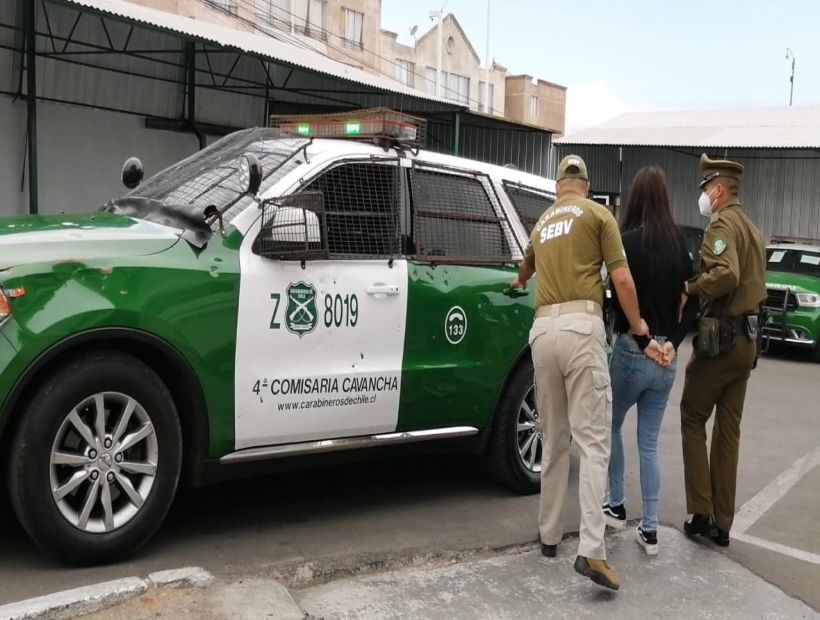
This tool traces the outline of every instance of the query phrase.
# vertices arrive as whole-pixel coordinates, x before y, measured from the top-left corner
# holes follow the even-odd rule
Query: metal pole
[[[487,0],[487,13],[486,36],[486,45],[485,60],[486,66],[485,89],[485,94],[484,98],[485,104],[485,113],[490,114],[492,113],[492,104],[490,101],[490,63],[491,65],[490,56],[490,0]]]
[[[795,72],[795,63],[796,59],[791,49],[787,47],[786,56],[787,61],[790,57],[792,61],[791,65],[790,88],[790,93],[789,106],[792,107],[793,97],[794,74]]]
[[[36,8],[34,0],[24,2],[26,9],[25,17],[26,21],[26,63],[27,85],[27,128],[28,150],[29,196],[29,214],[38,214],[38,186],[37,163],[37,136],[36,113],[36,57],[35,36]]]
[[[205,148],[206,144],[206,139],[204,134],[199,128],[196,122],[196,95],[195,72],[196,68],[195,49],[195,43],[189,40],[186,44],[186,53],[185,53],[187,69],[187,122],[190,129],[194,132],[198,139],[200,150]]]
[[[792,70],[790,80],[790,102],[789,104],[791,108],[793,101],[793,92],[794,78],[795,64],[795,60],[793,56],[792,59]]]
[[[460,113],[456,112],[454,116],[454,124],[452,152],[453,155],[457,156],[459,155],[460,133]]]

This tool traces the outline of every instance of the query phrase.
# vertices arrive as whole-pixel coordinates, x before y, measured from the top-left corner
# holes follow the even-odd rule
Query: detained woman
[[[615,337],[610,367],[613,400],[612,407],[612,444],[609,471],[609,501],[603,508],[608,524],[617,528],[626,527],[626,512],[624,492],[624,455],[622,427],[628,412],[637,404],[637,433],[643,513],[636,531],[636,540],[649,555],[658,553],[658,508],[660,488],[660,471],[657,447],[659,433],[668,399],[675,378],[677,349],[686,335],[697,304],[688,302],[684,292],[684,281],[693,275],[693,268],[684,237],[674,221],[664,171],[658,167],[647,167],[640,170],[633,180],[621,224],[622,239],[637,291],[641,315],[649,324],[651,339],[628,334],[629,325],[614,295]]]

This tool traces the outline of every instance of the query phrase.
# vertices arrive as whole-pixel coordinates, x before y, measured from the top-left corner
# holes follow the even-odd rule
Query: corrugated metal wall
[[[741,190],[741,201],[746,212],[768,239],[773,235],[799,236],[820,239],[820,152],[794,149],[711,149],[707,152],[713,157],[727,157],[743,164],[745,168]],[[651,147],[623,147],[623,159],[620,176],[622,205],[626,203],[630,182],[641,167],[651,165],[661,166],[666,172],[674,214],[678,223],[705,227],[707,221],[699,215],[697,203],[700,192],[697,186],[700,178],[699,159],[702,149],[670,149]],[[619,147],[588,147],[558,146],[558,157],[570,151],[584,157],[589,169],[594,192],[602,192],[613,186],[611,176],[619,156]]]
[[[574,154],[579,156],[586,162],[593,193],[619,194],[620,190],[620,183],[621,175],[618,148],[593,146],[566,146],[558,145],[556,149],[555,163],[554,168],[551,172],[551,177],[555,178],[558,164],[563,157],[569,154]]]
[[[522,171],[552,178],[555,167],[554,158],[554,150],[551,143],[551,134],[544,132],[484,127],[461,121],[460,126],[459,156],[497,165],[512,165]],[[453,150],[453,122],[436,121],[428,121],[428,133],[427,148],[433,151],[451,154]]]

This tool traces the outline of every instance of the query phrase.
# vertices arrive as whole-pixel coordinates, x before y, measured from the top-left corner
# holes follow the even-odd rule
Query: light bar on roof
[[[426,120],[385,108],[374,108],[342,113],[307,115],[271,115],[269,124],[284,133],[301,137],[370,140],[382,140],[413,147],[422,147],[426,137]]]

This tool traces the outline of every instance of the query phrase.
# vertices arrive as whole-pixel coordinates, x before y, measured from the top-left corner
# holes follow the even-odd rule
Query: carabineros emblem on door
[[[318,316],[316,304],[316,291],[313,286],[304,282],[298,282],[289,284],[286,292],[288,301],[286,312],[286,328],[292,333],[297,334],[300,338],[305,335],[314,331],[318,322]]]

